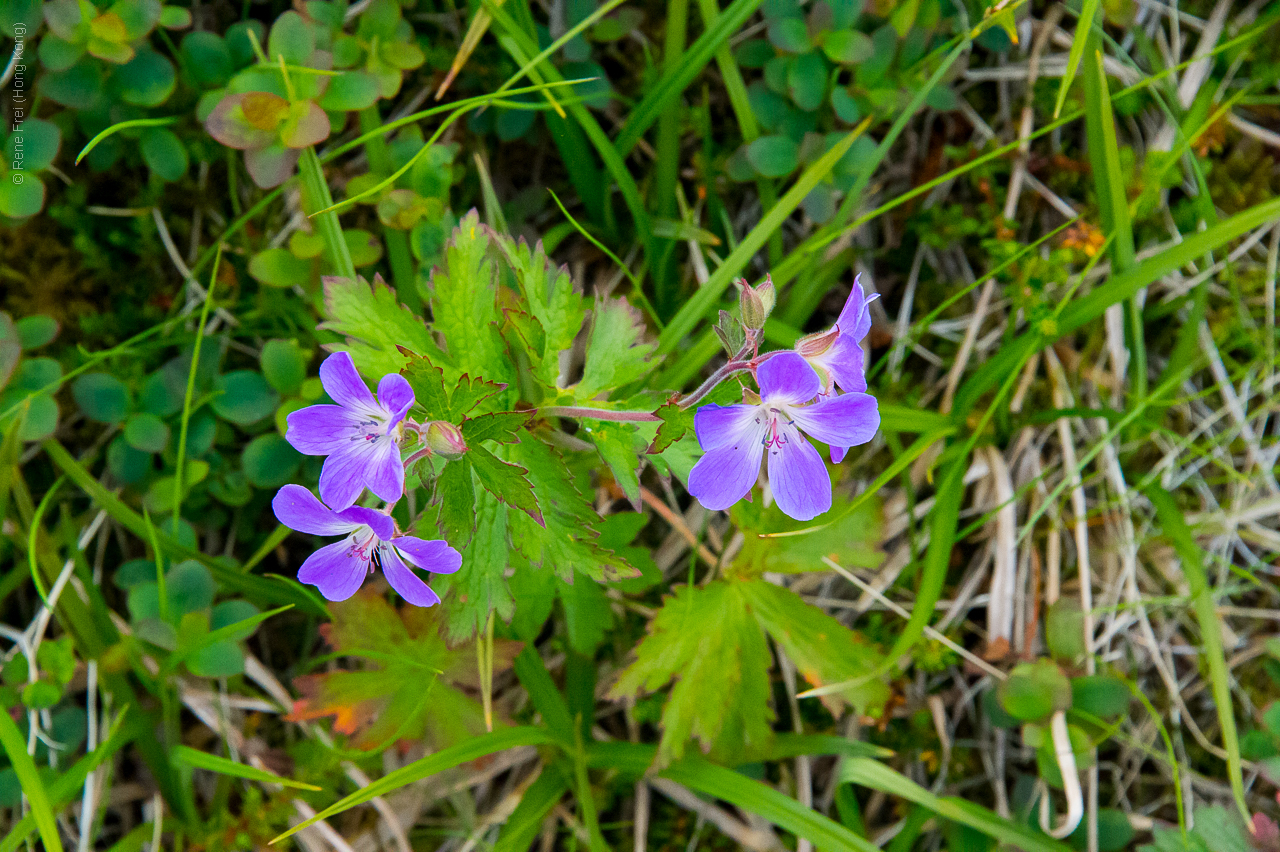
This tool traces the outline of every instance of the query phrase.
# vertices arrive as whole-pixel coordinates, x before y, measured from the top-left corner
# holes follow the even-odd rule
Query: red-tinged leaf
[[[530,412],[516,412],[498,412],[467,419],[461,425],[463,435],[469,446],[487,440],[492,440],[502,443],[517,443],[516,432],[525,426],[530,420]]]
[[[288,148],[299,149],[320,143],[328,137],[331,131],[331,125],[327,114],[316,103],[309,101],[302,101],[290,105],[287,119],[280,129],[280,139]]]
[[[246,115],[244,101],[251,96],[277,97],[264,93],[228,94],[217,104],[204,122],[207,132],[220,143],[228,147],[243,150],[264,148],[277,140],[276,123],[266,127],[259,126]],[[266,120],[257,111],[250,111],[258,120]],[[283,103],[287,106],[283,99],[275,98]]]
[[[285,147],[277,143],[261,149],[246,150],[244,154],[246,168],[255,184],[263,190],[279,185],[292,176],[299,157],[299,151]]]
[[[654,414],[660,418],[662,422],[653,441],[646,451],[647,454],[656,454],[662,452],[682,437],[687,432],[691,425],[693,412],[681,410],[674,399],[655,409]]]
[[[445,615],[440,608],[403,607],[397,610],[373,592],[363,592],[348,600],[330,605],[333,621],[320,629],[337,654],[358,661],[355,669],[296,677],[294,684],[302,696],[287,718],[295,722],[332,716],[334,731],[350,736],[352,747],[368,750],[384,748],[393,741],[426,739],[432,748],[442,748],[485,732],[482,708],[473,696],[478,687],[474,648],[468,645],[450,648],[439,631]],[[522,643],[496,639],[494,651],[495,672],[509,668]]]

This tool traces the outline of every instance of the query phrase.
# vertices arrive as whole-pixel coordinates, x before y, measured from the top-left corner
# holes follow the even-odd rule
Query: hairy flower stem
[[[638,411],[600,409],[588,407],[572,406],[546,406],[536,410],[539,415],[547,417],[559,416],[564,417],[581,417],[599,420],[626,422],[661,422],[661,418],[650,412]]]

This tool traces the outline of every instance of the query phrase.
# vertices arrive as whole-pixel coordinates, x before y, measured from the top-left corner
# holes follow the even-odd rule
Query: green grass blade
[[[38,772],[32,757],[27,753],[25,738],[7,711],[0,714],[0,745],[6,753],[18,779],[22,793],[27,797],[38,832],[47,852],[62,852],[62,846],[56,821],[44,783]]]
[[[1077,71],[1101,4],[1101,0],[1084,0],[1082,10],[1068,55],[1068,60],[1064,75],[1061,80],[1054,111],[1053,118],[1058,118],[1065,104],[1066,98]]]
[[[1069,852],[1070,847],[1026,826],[1001,817],[988,809],[956,797],[939,797],[882,763],[866,758],[854,758],[845,761],[841,769],[841,780],[870,788],[917,804],[948,820],[971,827],[1011,847],[1030,852]]]
[[[555,763],[543,767],[541,774],[525,792],[515,810],[502,828],[493,847],[493,852],[527,852],[540,834],[544,820],[569,789],[564,774]]]
[[[542,724],[566,747],[572,746],[575,726],[564,698],[556,687],[543,661],[534,647],[528,646],[514,660],[514,671],[521,684],[528,693],[534,707],[542,717]]]
[[[41,579],[37,561],[37,543],[43,517],[61,484],[65,481],[65,474],[57,478],[42,498],[32,517],[28,533],[27,551],[28,559],[28,565],[35,588],[41,600],[47,604],[48,596]]]
[[[314,148],[308,147],[302,151],[298,163],[305,209],[309,211],[308,216],[315,221],[316,230],[324,240],[328,258],[338,276],[354,280],[356,275],[349,247],[346,243],[328,185]]]
[[[172,557],[197,560],[208,568],[218,582],[228,589],[267,603],[294,604],[304,611],[317,616],[327,617],[327,608],[312,594],[303,587],[282,578],[274,579],[248,574],[206,554],[183,545],[162,531],[156,530],[156,541]],[[86,468],[55,440],[50,439],[42,445],[52,461],[83,491],[115,520],[140,538],[148,539],[147,524],[145,520],[99,483]]]
[[[189,423],[201,350],[210,309],[217,282],[217,275],[221,260],[222,242],[218,242],[217,248],[197,327],[191,365],[187,379],[182,410],[180,415],[179,436],[176,452],[172,528],[174,536],[178,532],[181,515],[181,503],[184,490],[183,472]]]
[[[750,779],[735,771],[695,758],[670,766],[662,775],[694,790],[727,802],[764,818],[798,837],[807,839],[824,852],[878,852],[878,847],[818,812],[802,805],[791,797],[761,782]]]
[[[1141,262],[1067,305],[1059,315],[1053,335],[1042,335],[1042,328],[1031,329],[1002,347],[1000,351],[971,374],[956,395],[956,410],[970,410],[979,397],[1003,380],[1018,363],[1041,346],[1074,332],[1101,316],[1109,306],[1132,296],[1140,289],[1249,231],[1280,218],[1280,199],[1273,199],[1248,209],[1207,229],[1185,237],[1182,241]]]
[[[1152,503],[1159,521],[1180,559],[1200,631],[1203,651],[1227,757],[1229,781],[1235,802],[1246,825],[1251,824],[1251,815],[1245,798],[1242,759],[1230,687],[1230,678],[1222,641],[1221,624],[1201,552],[1183,515],[1168,492],[1158,483],[1154,482],[1143,492]]]
[[[824,178],[870,124],[869,118],[861,123],[830,150],[807,168],[782,198],[757,224],[695,295],[689,299],[659,336],[659,354],[669,354],[692,332],[700,320],[714,310],[723,292],[727,289],[733,278],[741,273],[772,232],[779,228],[814,187]]]
[[[551,745],[555,742],[550,733],[540,728],[525,727],[499,729],[429,755],[392,772],[325,809],[309,819],[291,828],[270,842],[274,844],[321,820],[345,811],[437,773],[497,752],[521,746]]]
[[[259,625],[274,616],[291,609],[293,605],[285,605],[250,617],[210,632],[201,637],[197,642],[168,657],[165,663],[165,671],[170,672],[174,671],[180,663],[194,653],[223,641],[239,639],[245,630],[251,631]]]
[[[633,109],[613,144],[620,157],[626,157],[639,141],[665,111],[670,103],[682,93],[712,59],[715,54],[746,22],[762,4],[763,0],[734,0],[687,50],[680,65],[664,74]]]
[[[177,745],[171,750],[174,760],[188,766],[220,774],[257,782],[278,784],[290,788],[318,791],[323,788],[300,782],[217,755],[208,753],[185,745]]]
[[[110,136],[121,130],[138,127],[153,127],[166,126],[177,122],[179,117],[159,117],[155,118],[141,118],[124,121],[114,124],[95,135],[81,150],[73,163],[77,166],[97,145]]]

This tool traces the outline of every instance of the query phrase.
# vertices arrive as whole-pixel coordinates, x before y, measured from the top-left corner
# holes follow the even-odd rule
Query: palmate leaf
[[[575,388],[575,395],[582,401],[593,399],[600,393],[617,389],[644,376],[652,366],[649,357],[656,345],[640,342],[645,329],[642,314],[622,298],[599,300],[594,309],[591,335],[586,353],[583,377]]]
[[[637,511],[640,507],[640,487],[639,474],[641,463],[639,456],[648,442],[637,431],[634,425],[625,423],[601,422],[585,426],[581,429],[595,445],[602,459],[609,467],[617,484]]]
[[[649,454],[661,453],[692,429],[694,410],[685,411],[681,410],[677,402],[673,399],[653,411],[662,421],[652,442],[645,452]]]
[[[804,602],[795,592],[762,579],[738,583],[758,623],[783,650],[813,687],[852,680],[871,673],[883,660],[883,654],[862,640],[848,628],[816,607]],[[821,698],[829,711],[836,715],[841,711],[841,697],[864,716],[869,710],[880,708],[888,696],[888,690],[882,679],[878,678]]]
[[[879,546],[881,539],[882,514],[879,500],[873,495],[860,495],[851,501],[837,485],[832,510],[825,516],[832,519],[821,530],[799,535],[765,536],[802,530],[813,526],[812,522],[799,522],[785,516],[775,504],[765,508],[761,502],[741,502],[730,509],[735,526],[745,534],[745,544],[732,565],[737,576],[759,576],[766,572],[791,573],[830,570],[821,558],[827,557],[846,567],[877,568],[885,558]]]
[[[467,456],[480,483],[495,497],[507,505],[525,512],[540,526],[545,526],[545,521],[532,485],[526,476],[528,471],[517,465],[503,461],[482,447],[470,447]]]
[[[433,268],[428,294],[434,321],[433,328],[443,336],[448,354],[447,363],[460,371],[492,381],[509,382],[514,378],[514,371],[498,330],[499,314],[496,303],[497,287],[497,271],[489,256],[490,232],[480,225],[477,212],[473,210],[463,216],[444,251],[444,266]]]
[[[617,555],[598,545],[596,527],[602,520],[574,482],[573,475],[562,459],[544,441],[525,433],[524,439],[508,448],[508,460],[527,469],[527,476],[542,512],[543,526],[523,513],[510,513],[511,543],[534,566],[552,569],[567,582],[575,569],[595,581],[615,580],[638,576],[638,571],[623,562]]]
[[[461,425],[463,436],[469,446],[491,439],[500,443],[516,443],[519,439],[516,433],[528,423],[531,416],[529,412],[499,412],[487,414],[465,420]]]
[[[436,481],[436,494],[438,502],[437,525],[448,542],[462,553],[470,541],[476,525],[475,496],[470,459],[465,455],[461,458],[447,463]]]
[[[662,713],[663,731],[655,763],[660,769],[683,757],[689,738],[697,737],[705,751],[720,751],[728,756],[744,747],[761,748],[771,736],[772,709],[768,705],[770,654],[760,627],[752,616],[742,583],[719,580],[700,588],[678,585],[674,596],[667,598],[637,649],[635,661],[624,670],[609,694],[615,699],[658,690],[668,682],[675,681]]]
[[[296,702],[288,718],[294,722],[334,716],[334,731],[351,736],[351,746],[365,750],[384,748],[397,739],[426,739],[434,749],[444,748],[485,732],[484,714],[478,702],[463,690],[478,688],[474,649],[467,647],[449,648],[441,634],[441,608],[401,607],[398,611],[376,594],[366,592],[330,606],[333,621],[320,629],[337,655],[359,659],[359,669],[300,676],[293,682],[303,697]],[[509,667],[521,644],[497,639],[494,650],[495,670]]]
[[[399,347],[429,355],[440,356],[439,349],[421,318],[400,302],[394,292],[378,275],[371,285],[362,279],[354,280],[332,277],[325,279],[324,322],[318,328],[333,331],[347,336],[347,348],[360,371],[367,376],[377,377],[400,370],[408,360]]]
[[[400,346],[401,352],[409,358],[401,373],[414,391],[416,404],[424,409],[430,419],[458,424],[485,400],[502,392],[508,386],[463,373],[459,376],[452,370],[456,378],[447,378],[445,370],[427,357],[415,354]]]

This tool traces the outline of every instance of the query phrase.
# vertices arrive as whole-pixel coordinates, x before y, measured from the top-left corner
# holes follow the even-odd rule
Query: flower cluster
[[[839,464],[848,448],[870,441],[880,422],[877,401],[866,392],[865,357],[860,341],[870,329],[869,302],[857,280],[836,324],[830,330],[800,339],[793,351],[770,352],[750,358],[742,366],[755,374],[760,393],[744,391],[744,403],[725,406],[709,404],[698,409],[694,421],[696,437],[705,454],[694,466],[689,477],[689,490],[707,509],[724,510],[750,494],[765,457],[770,486],[777,505],[789,517],[807,521],[831,509],[833,488],[825,464],[804,433],[829,445],[832,461]],[[744,288],[743,315],[748,314],[748,288]]]
[[[318,549],[302,565],[297,579],[317,586],[326,599],[337,602],[351,597],[374,569],[381,569],[389,584],[409,603],[430,607],[441,600],[412,568],[438,574],[454,573],[461,566],[461,555],[444,541],[422,539],[400,533],[390,512],[404,492],[405,467],[399,450],[407,429],[420,432],[427,428],[406,418],[416,399],[407,381],[398,374],[388,374],[379,381],[376,398],[367,388],[346,351],[330,355],[319,368],[322,385],[335,404],[314,405],[289,414],[285,438],[302,454],[325,456],[318,487],[323,503],[301,485],[285,485],[273,499],[273,510],[281,523],[294,530],[319,535],[346,535],[344,540]],[[354,505],[366,488],[387,504],[381,510]]]

